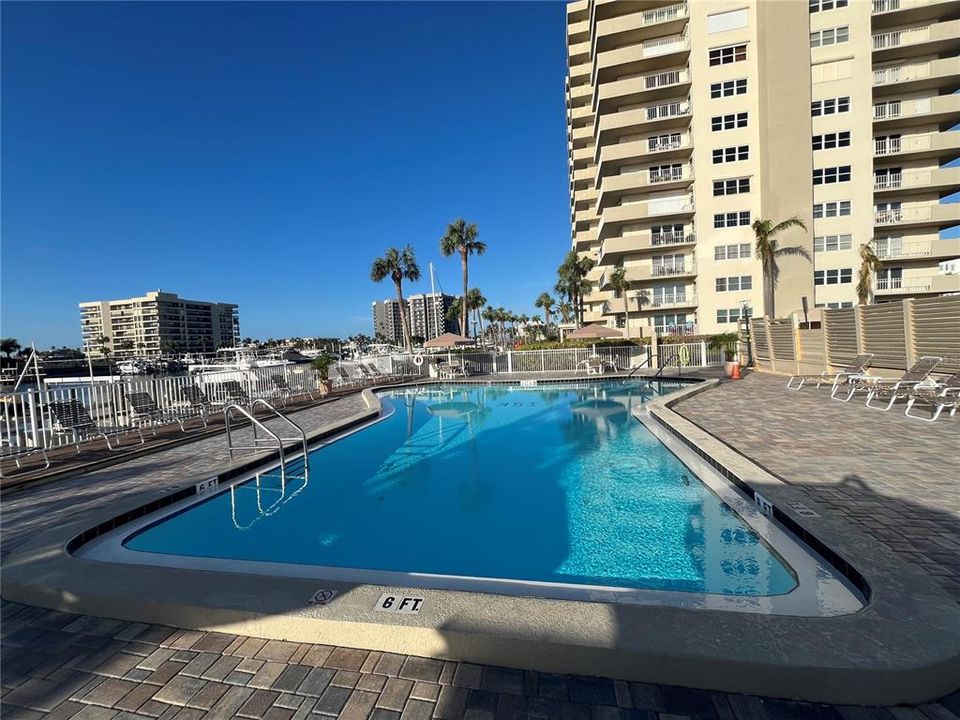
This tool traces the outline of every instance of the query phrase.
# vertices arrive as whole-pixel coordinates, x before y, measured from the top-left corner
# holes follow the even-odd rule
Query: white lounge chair
[[[870,405],[870,394],[876,393],[878,389],[883,388],[895,390],[901,387],[915,385],[926,380],[943,358],[938,356],[921,356],[899,379],[878,377],[862,374],[849,376],[846,384],[849,390],[845,398],[836,398],[847,402],[858,392],[868,392],[868,405]]]
[[[837,386],[845,383],[849,376],[863,374],[864,370],[868,367],[873,358],[873,353],[866,353],[857,356],[841,370],[836,372],[825,371],[817,375],[796,375],[789,377],[787,389],[800,390],[807,382],[815,382],[818,389],[822,384],[831,383],[831,394],[836,392]],[[793,386],[795,381],[799,381],[797,385]]]

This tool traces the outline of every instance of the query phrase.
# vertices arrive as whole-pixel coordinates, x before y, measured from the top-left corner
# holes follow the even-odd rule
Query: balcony
[[[883,261],[906,261],[949,258],[960,257],[960,238],[941,238],[936,240],[896,242],[886,241],[875,241],[875,251],[878,258]]]
[[[574,189],[585,189],[588,185],[594,181],[596,173],[595,165],[574,170],[572,180]]]
[[[950,131],[912,134],[894,138],[874,138],[874,157],[889,157],[894,156],[912,160],[927,159],[932,159],[944,162],[951,160],[960,153],[960,132]]]
[[[879,278],[875,279],[874,294],[879,295],[906,295],[932,293],[947,293],[960,292],[960,275],[942,275],[922,277],[890,278]]]
[[[640,171],[608,176],[601,179],[601,183],[598,193],[598,208],[602,209],[618,204],[622,195],[634,192],[641,192],[648,191],[652,188],[661,189],[672,189],[688,187],[694,178],[691,165],[683,165],[679,167],[665,167],[661,169],[649,168]]]
[[[630,282],[639,282],[662,281],[668,279],[696,277],[695,262],[691,259],[681,263],[653,263],[640,266],[634,265],[625,267],[625,277]],[[612,272],[606,272],[599,278],[599,289],[604,290],[611,289],[608,285]]]
[[[882,175],[875,175],[874,182],[874,189],[877,194],[892,193],[898,195],[910,193],[936,191],[944,192],[960,186],[960,167],[951,167],[926,170],[905,170],[899,173],[890,173]]]
[[[595,108],[606,113],[614,110],[616,106],[632,103],[647,102],[687,93],[690,83],[690,73],[686,67],[662,70],[658,72],[617,79],[599,83],[595,98]]]
[[[957,76],[960,72],[960,58],[955,57],[924,62],[892,66],[873,69],[873,88],[883,88],[896,85],[898,91],[913,91],[953,86],[957,84]]]
[[[588,250],[590,245],[596,242],[597,239],[596,232],[592,230],[586,230],[584,231],[576,232],[573,237],[575,249],[579,251],[584,251]]]
[[[632,235],[610,237],[601,242],[598,264],[608,264],[614,261],[619,256],[649,251],[657,251],[661,252],[677,247],[695,245],[696,237],[692,232],[682,233],[659,233],[655,234],[648,232]]]
[[[630,44],[638,44],[657,35],[672,34],[680,34],[686,24],[689,14],[686,2],[672,5],[653,8],[640,12],[629,12],[617,16],[597,20],[595,26],[594,49],[595,53]],[[619,3],[615,6],[621,9],[632,7],[628,4]]]
[[[921,24],[947,17],[956,16],[958,10],[955,0],[873,0],[872,17],[872,27],[877,28],[883,28],[906,24]]]
[[[960,203],[933,203],[926,205],[918,205],[897,209],[881,210],[875,211],[874,224],[878,226],[917,227],[928,225],[947,227],[960,223]]]
[[[679,131],[685,135],[690,122],[690,104],[686,99],[680,100],[676,99],[671,101],[652,104],[639,108],[612,113],[595,115],[595,133],[598,149],[609,144],[617,144],[620,137],[639,134],[663,132],[669,134],[670,130]]]
[[[957,122],[960,118],[960,95],[951,94],[905,100],[898,100],[883,102],[875,102],[873,110],[873,120],[886,130],[888,128],[923,124],[936,123],[940,124]]]
[[[680,198],[671,198],[667,200],[653,200],[609,207],[602,210],[600,224],[598,228],[598,237],[601,241],[614,234],[614,226],[623,223],[637,222],[652,219],[662,219],[693,216],[694,206],[692,196],[684,196]]]
[[[663,308],[696,307],[697,303],[695,294],[691,293],[667,293],[660,295],[652,295],[647,303],[642,306],[642,311],[648,311],[659,310]]]
[[[891,60],[911,55],[924,55],[955,52],[960,44],[960,20],[949,20],[947,21],[907,28],[901,28],[873,34],[872,43],[874,61]]]

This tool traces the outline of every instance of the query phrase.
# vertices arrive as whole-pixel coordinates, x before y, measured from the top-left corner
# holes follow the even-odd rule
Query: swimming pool
[[[423,577],[444,576],[520,581],[544,585],[672,591],[741,596],[776,596],[797,588],[797,573],[728,505],[717,496],[630,413],[655,395],[677,388],[677,384],[613,381],[522,388],[508,385],[441,385],[382,392],[383,419],[310,452],[309,479],[303,477],[302,466],[290,465],[282,476],[277,467],[126,535],[122,546],[140,556],[147,554],[397,573]]]

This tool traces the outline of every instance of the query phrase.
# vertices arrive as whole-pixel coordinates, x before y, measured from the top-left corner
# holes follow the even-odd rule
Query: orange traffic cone
[[[730,378],[732,380],[737,380],[741,379],[740,368],[739,363],[735,361]]]

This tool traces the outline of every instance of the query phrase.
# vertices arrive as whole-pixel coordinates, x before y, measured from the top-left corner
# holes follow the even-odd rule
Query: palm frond
[[[812,261],[811,255],[807,249],[801,246],[788,246],[786,247],[773,249],[773,254],[775,257],[788,256],[799,256],[803,257],[809,261]]]

